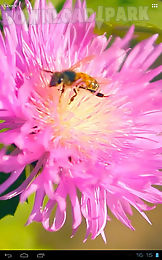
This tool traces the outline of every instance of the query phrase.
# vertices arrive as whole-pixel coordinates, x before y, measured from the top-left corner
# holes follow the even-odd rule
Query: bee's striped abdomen
[[[76,73],[76,81],[80,79],[81,79],[85,86],[84,88],[91,91],[91,90],[93,91],[97,91],[97,90],[99,87],[99,85],[97,81],[92,77],[85,73],[81,73],[83,72],[80,73]]]

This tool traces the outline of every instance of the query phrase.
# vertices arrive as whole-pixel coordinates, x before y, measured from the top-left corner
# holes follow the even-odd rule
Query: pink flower
[[[12,12],[8,9],[2,10],[5,38],[0,32],[0,55],[1,59],[0,74],[0,118],[3,122],[0,127],[9,129],[0,133],[0,141],[4,146],[0,153],[0,170],[7,174],[11,173],[9,178],[0,185],[1,200],[9,199],[19,194],[22,203],[31,193],[35,192],[35,202],[27,224],[34,221],[42,222],[44,228],[50,231],[57,231],[63,226],[66,219],[66,199],[68,195],[71,201],[73,220],[73,236],[84,217],[86,219],[87,229],[85,241],[90,233],[93,240],[100,234],[106,242],[104,231],[105,225],[109,221],[108,210],[112,212],[116,218],[131,229],[134,229],[128,217],[132,212],[132,206],[150,223],[145,211],[152,209],[157,204],[162,202],[162,194],[154,185],[162,185],[162,174],[159,170],[162,166],[162,89],[161,81],[152,81],[162,70],[161,66],[150,70],[151,65],[161,53],[162,45],[155,45],[157,34],[137,44],[132,50],[128,49],[129,43],[133,36],[135,26],[131,27],[123,39],[117,37],[111,46],[107,48],[111,38],[107,39],[105,35],[98,36],[94,34],[95,16],[87,17],[84,2],[77,1],[74,9],[70,0],[66,2],[61,12],[56,16],[56,12],[51,3],[47,4],[45,0],[37,0],[34,9],[34,15],[29,1],[26,0],[29,20],[27,25],[20,5],[13,7]],[[65,90],[62,94],[57,87],[49,87],[52,74],[44,70],[57,71],[64,71],[76,65],[76,72],[82,72],[88,74],[99,82],[99,92],[106,96],[101,97],[81,87],[71,104],[70,100],[74,93],[75,83],[72,88],[65,85]],[[34,168],[24,182],[15,190],[5,195],[1,194],[15,182],[27,165],[34,162]],[[15,144],[15,150],[10,154],[6,154],[7,145]],[[51,225],[50,214],[55,205],[57,205],[55,216]],[[51,23],[47,19],[52,12],[55,21]],[[34,20],[38,9],[39,9],[38,21]],[[44,199],[47,194],[48,202],[44,205]],[[83,79],[81,83],[85,88],[85,83]],[[147,202],[152,203],[152,207],[147,205]]]

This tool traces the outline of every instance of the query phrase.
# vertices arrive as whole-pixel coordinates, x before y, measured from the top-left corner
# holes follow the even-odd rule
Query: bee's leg
[[[59,99],[59,103],[61,100],[62,94],[64,93],[65,89],[65,87],[63,83],[60,88],[57,90],[61,92]]]
[[[107,96],[102,93],[99,93],[99,91],[96,95],[96,96],[101,97],[110,97],[108,96]]]
[[[64,84],[61,84],[61,87],[57,90],[61,92],[61,96],[62,95],[65,89],[65,88]]]
[[[73,90],[75,94],[71,97],[69,104],[71,104],[71,103],[77,95],[79,90],[79,88],[74,88]]]

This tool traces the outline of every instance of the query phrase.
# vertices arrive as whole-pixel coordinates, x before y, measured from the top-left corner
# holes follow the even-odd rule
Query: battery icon
[[[155,256],[157,259],[159,257],[159,253],[156,253]]]

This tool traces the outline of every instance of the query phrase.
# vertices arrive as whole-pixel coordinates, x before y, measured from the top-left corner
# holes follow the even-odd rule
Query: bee
[[[69,69],[61,72],[54,72],[46,70],[44,70],[44,71],[52,74],[51,79],[49,85],[49,87],[56,87],[62,84],[61,91],[61,95],[62,95],[65,89],[65,87],[69,87],[73,88],[74,94],[71,98],[69,104],[72,102],[77,95],[80,88],[90,91],[90,92],[95,94],[98,97],[108,97],[98,91],[100,86],[96,79],[89,75],[85,73],[81,72],[76,72],[75,70],[81,62],[86,61],[92,59],[91,57],[87,57],[79,62],[75,65]],[[75,88],[74,86],[75,83]]]

